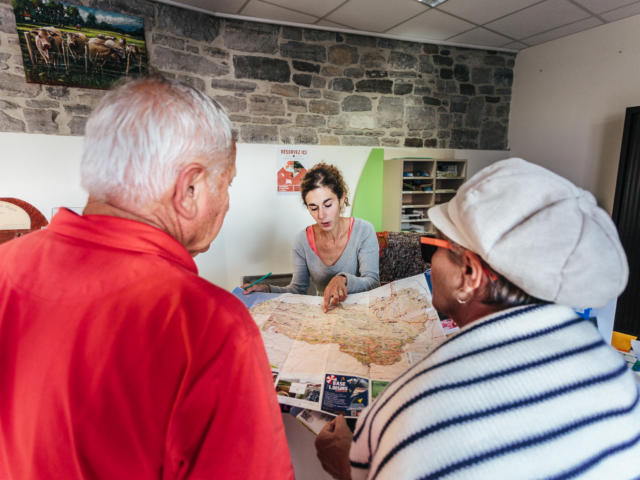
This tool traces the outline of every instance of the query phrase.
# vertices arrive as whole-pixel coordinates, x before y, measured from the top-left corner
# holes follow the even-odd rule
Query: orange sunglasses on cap
[[[427,236],[423,236],[421,239],[421,246],[423,261],[431,263],[431,259],[438,247],[449,249],[452,249],[451,243],[448,241],[443,239]]]

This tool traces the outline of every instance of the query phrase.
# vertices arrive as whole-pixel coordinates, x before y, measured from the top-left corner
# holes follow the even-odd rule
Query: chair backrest
[[[377,232],[380,249],[380,262],[379,267],[381,284],[385,284],[395,280],[412,276],[425,272],[429,264],[423,261],[420,240],[421,234],[409,232]]]

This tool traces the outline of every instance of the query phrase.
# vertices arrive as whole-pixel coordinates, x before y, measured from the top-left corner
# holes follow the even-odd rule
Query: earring
[[[468,302],[469,300],[469,298],[463,298],[461,294],[458,294],[456,297],[457,302],[460,304],[464,304]]]

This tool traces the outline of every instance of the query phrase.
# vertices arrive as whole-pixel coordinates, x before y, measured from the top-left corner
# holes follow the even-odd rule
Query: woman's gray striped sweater
[[[640,410],[637,385],[621,356],[604,342],[596,328],[567,307],[543,304],[516,308],[500,312],[470,324],[389,385],[368,410],[358,420],[350,454],[353,480],[368,479],[552,479],[579,478],[600,479],[630,479],[640,477]]]

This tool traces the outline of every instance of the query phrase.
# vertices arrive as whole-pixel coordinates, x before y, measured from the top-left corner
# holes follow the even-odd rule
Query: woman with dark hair
[[[286,288],[262,283],[246,289],[245,294],[256,291],[306,294],[311,281],[314,286],[317,294],[324,296],[323,311],[344,301],[349,293],[366,291],[379,286],[378,244],[374,228],[368,221],[351,217],[342,217],[344,206],[349,206],[347,187],[339,170],[334,166],[324,163],[318,163],[306,173],[301,184],[301,194],[303,202],[316,223],[307,227],[296,238],[293,250],[294,273],[291,282]]]

